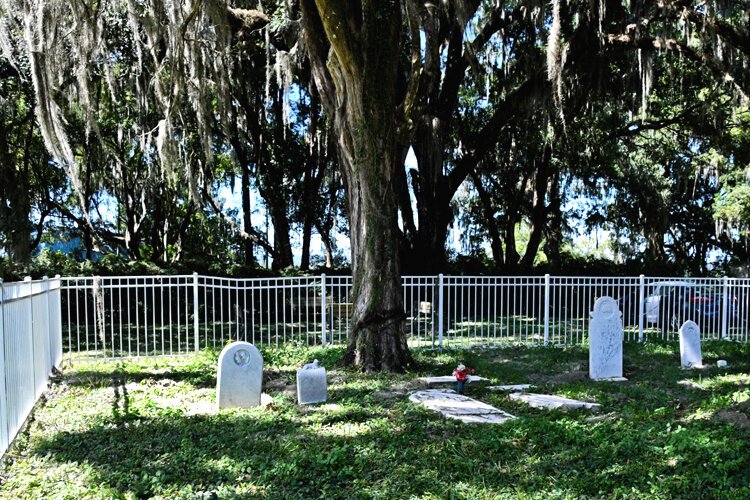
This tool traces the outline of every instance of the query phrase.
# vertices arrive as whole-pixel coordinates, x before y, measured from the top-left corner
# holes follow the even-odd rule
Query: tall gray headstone
[[[263,360],[261,354],[255,346],[246,342],[233,342],[225,347],[220,354],[218,362],[217,389],[217,404],[219,409],[228,408],[247,408],[261,405],[262,378],[263,372]]]
[[[592,380],[622,380],[623,373],[622,368],[622,356],[623,330],[621,316],[617,303],[612,297],[604,296],[596,300],[591,317],[589,332],[589,375]]]
[[[309,404],[325,402],[327,399],[327,385],[326,372],[325,368],[319,365],[317,359],[313,363],[305,364],[302,369],[297,370],[297,395],[299,404]]]
[[[702,360],[702,356],[700,330],[699,326],[692,320],[687,320],[681,327],[679,331],[679,337],[681,361],[681,366],[684,368],[700,367],[703,365]]]

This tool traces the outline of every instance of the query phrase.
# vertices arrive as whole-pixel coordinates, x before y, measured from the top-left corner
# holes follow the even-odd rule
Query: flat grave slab
[[[456,419],[466,423],[503,423],[516,417],[487,404],[457,393],[452,390],[429,389],[412,393],[409,398],[413,402],[424,406],[429,409],[437,412],[448,418]]]
[[[508,396],[514,400],[521,401],[535,408],[550,409],[583,409],[592,410],[599,409],[601,405],[596,403],[586,402],[557,396],[531,393],[515,393]]]
[[[448,375],[446,376],[420,377],[419,376],[418,380],[428,385],[447,384],[455,384],[457,381],[454,375]],[[473,375],[469,375],[467,382],[468,383],[478,382],[483,381],[489,381],[489,379],[484,377]]]
[[[487,389],[492,391],[501,392],[524,392],[531,388],[536,386],[529,384],[517,384],[513,385],[508,385],[488,386]]]

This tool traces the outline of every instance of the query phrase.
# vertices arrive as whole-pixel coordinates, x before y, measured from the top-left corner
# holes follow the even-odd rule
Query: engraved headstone
[[[299,404],[309,404],[325,402],[327,399],[327,385],[326,372],[325,368],[319,365],[318,360],[314,360],[312,363],[305,364],[302,369],[297,370],[297,395]]]
[[[261,405],[262,378],[263,372],[263,360],[261,354],[255,346],[246,342],[233,342],[225,347],[220,354],[218,362],[217,387],[217,404],[219,409],[228,408],[247,408]]]
[[[702,357],[700,331],[699,327],[694,321],[688,320],[681,327],[679,331],[679,338],[681,362],[682,368],[702,367]]]
[[[595,303],[591,318],[589,333],[589,377],[594,380],[623,380],[622,359],[623,329],[621,315],[616,301],[609,296],[599,297]]]

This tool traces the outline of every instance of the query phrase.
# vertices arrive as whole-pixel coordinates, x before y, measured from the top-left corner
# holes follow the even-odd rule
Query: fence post
[[[30,345],[31,357],[30,364],[32,367],[32,383],[34,398],[36,397],[37,380],[36,375],[35,336],[35,329],[33,301],[33,285],[31,276],[26,276],[23,281],[28,284],[29,293],[28,297],[29,305],[29,312],[30,338]]]
[[[321,277],[321,285],[322,289],[321,306],[322,337],[322,345],[325,346],[327,345],[327,326],[326,303],[326,274],[322,272]]]
[[[729,278],[725,276],[723,278],[723,290],[722,311],[721,334],[722,339],[728,339],[728,284]]]
[[[443,288],[444,282],[444,276],[441,272],[438,276],[438,345],[441,350],[443,346],[443,331],[444,325],[443,321],[444,303],[444,292]]]
[[[638,318],[639,338],[639,342],[643,342],[644,338],[644,325],[645,303],[645,278],[642,273],[639,277],[639,295]]]
[[[549,320],[550,298],[550,275],[545,273],[544,280],[544,345],[547,346],[549,342]]]
[[[52,357],[51,325],[50,321],[49,286],[49,276],[43,276],[42,281],[43,279],[44,294],[45,304],[44,311],[47,316],[46,326],[47,325],[45,338],[48,355],[47,369],[51,372],[53,355]],[[33,307],[33,301],[32,304]]]
[[[56,309],[56,315],[52,316],[56,318],[54,329],[50,334],[54,336],[57,342],[53,347],[51,344],[51,360],[53,367],[57,368],[62,362],[62,348],[63,344],[62,333],[62,284],[60,274],[56,274],[53,279],[57,282],[58,288],[57,299],[53,305]],[[52,315],[51,307],[50,309],[50,315]],[[50,320],[50,325],[52,325],[51,318]]]
[[[7,414],[8,410],[6,391],[5,360],[4,322],[4,300],[5,302],[3,281],[0,277],[0,457],[5,451],[9,444],[8,441],[9,435]]]
[[[193,310],[194,316],[193,320],[194,338],[194,351],[197,353],[199,350],[199,298],[198,277],[198,273],[194,271],[193,276]]]

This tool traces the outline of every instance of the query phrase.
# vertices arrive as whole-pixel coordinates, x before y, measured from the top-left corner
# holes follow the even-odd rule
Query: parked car
[[[678,329],[685,320],[692,320],[699,324],[702,331],[715,331],[721,328],[723,301],[723,292],[707,286],[700,286],[693,282],[683,281],[663,281],[651,283],[651,288],[644,305],[645,319],[648,324],[655,324],[664,329]],[[735,299],[729,296],[727,307],[727,314],[731,317],[736,314]]]

